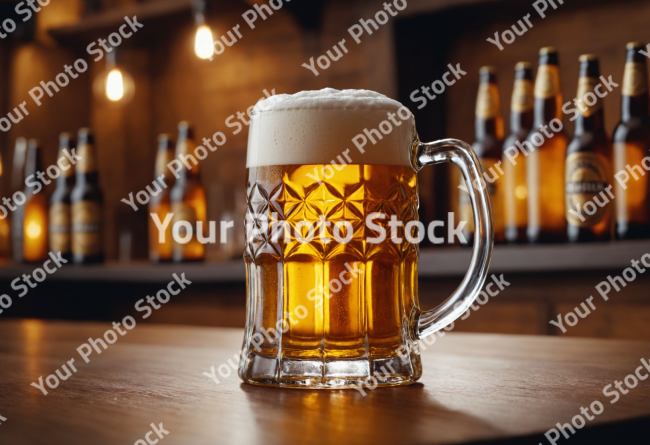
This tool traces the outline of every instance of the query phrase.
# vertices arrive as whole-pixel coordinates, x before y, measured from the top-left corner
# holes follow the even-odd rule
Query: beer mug
[[[478,159],[470,145],[452,138],[430,143],[419,142],[411,112],[399,103],[373,91],[326,89],[271,97],[257,103],[251,117],[247,156],[247,199],[245,260],[247,275],[247,319],[239,370],[240,378],[247,383],[282,387],[317,388],[344,388],[405,385],[417,381],[423,372],[417,341],[449,325],[472,305],[486,278],[493,242],[491,207]],[[418,243],[425,235],[425,228],[418,220],[417,173],[424,165],[451,161],[460,168],[467,187],[474,214],[475,238],[469,270],[456,291],[437,308],[425,312],[418,307]]]

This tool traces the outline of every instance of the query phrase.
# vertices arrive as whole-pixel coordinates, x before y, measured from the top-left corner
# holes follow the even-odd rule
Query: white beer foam
[[[337,156],[351,164],[410,166],[409,149],[415,135],[415,125],[412,115],[403,121],[397,114],[397,110],[402,107],[400,103],[376,92],[365,90],[338,90],[327,88],[319,91],[306,91],[291,95],[284,94],[272,96],[257,103],[252,114],[248,141],[247,168],[263,166],[284,165],[340,163]],[[381,133],[381,140],[372,132],[377,143],[373,145],[369,138],[362,154],[351,140],[359,134],[364,134],[364,129],[375,129],[379,131],[381,121],[389,121],[393,130],[387,134]],[[388,112],[396,114],[393,119],[401,125],[397,126],[388,119]],[[348,162],[342,154],[347,149],[352,162]]]

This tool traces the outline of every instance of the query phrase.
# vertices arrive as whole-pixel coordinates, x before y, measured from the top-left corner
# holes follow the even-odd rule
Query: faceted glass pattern
[[[417,271],[418,245],[406,239],[404,226],[391,228],[391,218],[404,224],[417,220],[417,175],[410,167],[377,165],[326,165],[290,165],[257,167],[247,169],[247,212],[246,216],[247,322],[239,373],[241,378],[248,383],[289,387],[330,388],[353,387],[361,384],[386,386],[412,383],[421,376],[421,362],[414,343],[409,340],[409,320],[417,302]],[[407,227],[412,239],[418,237],[416,222]],[[380,242],[369,240],[381,236],[381,227],[386,231],[386,239]],[[373,213],[385,215],[367,223],[366,218]]]

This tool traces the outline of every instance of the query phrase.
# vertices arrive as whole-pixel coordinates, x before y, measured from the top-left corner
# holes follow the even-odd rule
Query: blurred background
[[[40,139],[43,167],[56,162],[60,133],[86,127],[94,130],[99,185],[103,193],[105,264],[89,266],[66,265],[15,303],[0,316],[114,321],[132,310],[134,302],[158,290],[176,272],[183,272],[195,284],[146,320],[150,322],[244,327],[245,317],[245,277],[242,259],[247,128],[234,136],[225,123],[229,116],[244,112],[267,93],[282,94],[327,87],[375,90],[401,101],[413,111],[422,141],[451,137],[471,142],[474,138],[474,113],[480,66],[491,65],[496,69],[506,127],[516,62],[526,61],[536,64],[540,47],[553,46],[559,50],[561,87],[565,102],[576,95],[580,54],[593,53],[600,57],[602,74],[622,82],[626,42],[648,40],[649,3],[644,1],[572,1],[547,12],[549,19],[532,16],[533,28],[501,51],[487,40],[533,11],[530,1],[408,0],[408,7],[357,45],[348,35],[348,28],[382,9],[382,1],[330,0],[292,0],[250,30],[241,16],[255,4],[255,0],[209,0],[201,4],[187,0],[52,0],[26,23],[15,13],[17,1],[1,0],[0,21],[13,17],[17,28],[0,41],[0,117],[26,101],[29,116],[0,133],[0,151],[4,173],[0,179],[0,196],[13,194],[10,172],[18,137]],[[560,332],[547,322],[570,310],[595,293],[595,286],[650,250],[649,240],[576,245],[497,246],[491,271],[503,276],[512,285],[456,325],[455,330],[550,335]],[[234,220],[240,237],[225,245],[218,243],[206,246],[205,262],[177,265],[148,262],[148,212],[136,212],[119,200],[152,184],[159,133],[176,134],[179,121],[191,121],[197,142],[221,130],[228,141],[202,162],[200,181],[206,192],[208,221]],[[564,335],[647,339],[650,335],[650,277],[641,276],[607,302],[607,310],[596,311]],[[446,298],[460,282],[469,262],[469,251],[458,246],[422,244],[420,304],[431,308]],[[95,63],[85,50],[90,43],[115,31],[133,15],[145,26],[117,48],[115,64],[134,84],[124,101],[110,101],[93,85],[111,69],[105,58]],[[457,201],[455,177],[449,168],[436,166],[420,172],[420,216],[423,221],[445,220]],[[217,40],[239,23],[242,38],[210,60],[197,57],[195,45],[198,9]],[[450,63],[469,73],[420,111],[409,98],[412,91],[441,78]],[[81,57],[88,62],[90,68],[37,107],[28,93],[42,81],[48,82]],[[325,53],[345,37],[349,53],[316,76],[300,65]],[[0,269],[0,292],[15,295],[10,282],[37,266],[15,264],[8,259]],[[620,92],[604,98],[605,129],[610,136],[620,117]],[[565,119],[567,135],[573,133],[573,124]],[[45,192],[49,198],[55,187],[50,184]]]

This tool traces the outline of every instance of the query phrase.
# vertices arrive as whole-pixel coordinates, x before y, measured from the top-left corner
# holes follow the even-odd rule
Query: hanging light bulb
[[[214,52],[214,44],[212,32],[209,26],[205,24],[205,16],[204,14],[207,6],[205,0],[193,0],[192,4],[193,8],[194,16],[197,27],[195,39],[195,52],[198,57],[202,59],[212,59]]]
[[[203,24],[197,28],[196,36],[195,41],[195,51],[197,56],[202,59],[208,59],[212,57],[214,53],[214,43],[213,39],[212,32],[209,26]]]
[[[107,78],[106,87],[106,95],[109,100],[114,101],[118,101],[124,97],[124,88],[123,77],[121,71],[117,68],[113,68],[109,73]]]
[[[106,54],[106,69],[94,80],[94,89],[97,99],[105,102],[114,103],[126,103],[133,97],[135,89],[133,79],[124,69],[116,64],[116,55],[117,49],[113,47],[113,51]]]

